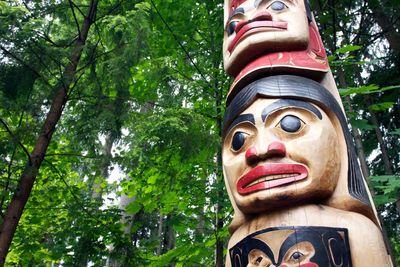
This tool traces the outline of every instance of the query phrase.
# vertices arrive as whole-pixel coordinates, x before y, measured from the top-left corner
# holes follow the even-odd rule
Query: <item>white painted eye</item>
[[[279,1],[276,1],[272,3],[268,8],[269,9],[271,9],[275,11],[281,11],[287,8],[288,8],[283,2]]]

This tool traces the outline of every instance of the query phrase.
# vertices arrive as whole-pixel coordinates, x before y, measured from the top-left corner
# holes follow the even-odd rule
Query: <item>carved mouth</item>
[[[285,185],[302,180],[303,180],[308,176],[308,172],[305,166],[298,164],[266,164],[261,166],[257,166],[241,177],[239,179],[237,183],[237,190],[239,194],[244,195],[252,193],[258,191],[268,189]]]
[[[228,47],[228,51],[231,53],[240,41],[250,34],[253,34],[259,32],[278,31],[283,30],[287,30],[287,28],[288,22],[274,21],[267,20],[269,21],[262,20],[264,21],[250,21],[246,24],[245,24],[239,28],[241,29],[236,33],[236,35]]]

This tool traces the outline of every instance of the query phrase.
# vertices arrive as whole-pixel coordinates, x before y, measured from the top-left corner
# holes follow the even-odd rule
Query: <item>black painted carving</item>
[[[283,118],[282,119],[279,124],[280,124],[281,129],[287,132],[294,133],[298,131],[301,127],[302,125],[301,120],[297,117],[292,115],[288,115]]]
[[[313,263],[315,264],[306,266],[313,266],[328,267],[333,266],[352,267],[351,256],[348,238],[348,231],[344,228],[316,227],[301,227],[277,227],[264,229],[248,236],[231,248],[229,252],[231,261],[233,267],[238,267],[249,266],[250,261],[255,261],[259,263],[269,263],[275,266],[281,266],[281,264],[296,263],[297,259],[299,264]],[[268,234],[273,232],[284,235],[290,232],[279,248],[279,255],[274,255],[271,245],[263,241],[262,234]],[[308,248],[310,255],[304,255]]]
[[[260,79],[251,83],[242,89],[232,100],[227,107],[224,118],[223,138],[227,132],[225,128],[228,128],[233,120],[259,97],[274,97],[283,99],[287,99],[308,101],[314,103],[323,109],[332,111],[338,119],[341,125],[344,135],[347,147],[348,159],[348,188],[350,195],[364,203],[371,206],[367,192],[356,156],[352,137],[347,126],[347,122],[340,106],[331,93],[320,84],[310,79],[302,77],[290,75],[277,75]]]
[[[237,116],[233,122],[231,123],[226,131],[227,134],[235,125],[236,125],[240,123],[245,121],[248,122],[252,123],[253,125],[255,124],[255,120],[253,115],[251,114],[243,114],[238,116]]]
[[[265,121],[266,117],[272,112],[281,108],[286,107],[291,107],[291,106],[300,108],[308,110],[316,115],[320,120],[322,119],[322,115],[318,109],[312,105],[310,103],[299,100],[289,99],[281,99],[267,106],[262,112],[262,121]]]
[[[232,146],[231,146],[234,151],[238,151],[244,145],[247,134],[242,132],[236,132],[232,139]]]

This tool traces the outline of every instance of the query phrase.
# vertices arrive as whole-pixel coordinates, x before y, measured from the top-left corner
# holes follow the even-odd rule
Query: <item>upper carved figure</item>
[[[313,21],[308,2],[303,0],[225,0],[225,28],[223,49],[224,57],[224,66],[227,73],[235,77],[244,75],[256,69],[275,68],[282,68],[305,69],[321,71],[325,72],[329,69],[324,48],[317,29]]]

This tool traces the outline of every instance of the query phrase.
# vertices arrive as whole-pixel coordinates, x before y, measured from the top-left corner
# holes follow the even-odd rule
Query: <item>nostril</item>
[[[255,147],[251,147],[247,149],[245,155],[246,160],[249,165],[253,165],[259,158],[257,151],[257,149]]]
[[[269,145],[267,151],[267,156],[280,156],[284,157],[286,154],[286,149],[284,144],[280,142],[276,141],[269,143]]]

